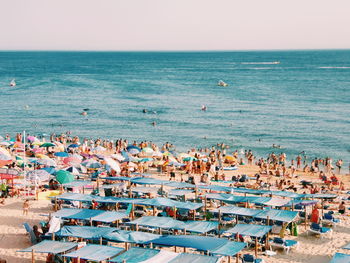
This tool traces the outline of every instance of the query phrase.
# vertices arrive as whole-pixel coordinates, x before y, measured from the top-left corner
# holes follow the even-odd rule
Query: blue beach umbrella
[[[66,152],[56,152],[53,154],[57,157],[67,157],[70,155]]]
[[[77,144],[71,144],[66,148],[77,148],[80,146]]]

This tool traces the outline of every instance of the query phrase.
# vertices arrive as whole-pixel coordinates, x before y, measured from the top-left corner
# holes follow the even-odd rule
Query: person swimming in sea
[[[142,111],[143,113],[147,113],[148,112],[147,109],[143,109]]]
[[[156,126],[156,122],[154,120],[151,124],[154,126]]]
[[[80,113],[82,116],[87,116],[88,115],[87,111],[82,111],[84,112]]]
[[[202,111],[206,111],[207,110],[207,106],[206,105],[202,105],[201,109]]]

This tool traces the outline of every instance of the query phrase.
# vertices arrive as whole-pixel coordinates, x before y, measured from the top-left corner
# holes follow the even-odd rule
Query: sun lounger
[[[262,259],[258,259],[253,256],[254,255],[248,254],[244,254],[242,258],[241,256],[242,263],[262,263],[265,261]]]
[[[28,234],[30,242],[32,243],[30,244],[36,244],[37,242],[36,236],[35,235],[32,229],[28,223],[23,223],[23,225]]]
[[[312,223],[310,227],[309,232],[320,235],[321,237],[327,234],[331,234],[332,233],[332,229],[330,228],[325,227],[321,227],[319,224],[313,223]]]
[[[325,213],[322,219],[322,223],[333,225],[340,223],[340,219],[333,218],[335,217],[330,213],[326,213],[326,215]]]
[[[298,246],[298,241],[292,240],[287,240],[280,238],[275,237],[274,239],[270,241],[270,244],[272,247],[281,248],[288,253],[290,249]]]

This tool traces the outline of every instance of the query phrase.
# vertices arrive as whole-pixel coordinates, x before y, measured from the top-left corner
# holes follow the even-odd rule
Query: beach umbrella
[[[170,166],[174,165],[176,167],[181,167],[185,166],[185,164],[177,162],[171,162],[167,165]]]
[[[67,157],[63,159],[63,163],[66,163],[64,164],[75,166],[80,165],[81,161],[82,160],[76,157],[70,156],[71,157]]]
[[[41,165],[49,166],[54,167],[58,166],[57,165],[55,161],[51,159],[38,159],[37,163]]]
[[[71,144],[66,148],[77,148],[80,146],[77,144]]]
[[[195,158],[190,156],[191,157],[187,157],[182,160],[184,161],[195,161],[199,160]]]
[[[0,136],[0,142],[3,141],[4,141],[4,137]]]
[[[12,144],[10,142],[6,141],[2,141],[1,143],[0,141],[0,145],[5,146],[9,146]]]
[[[139,153],[140,151],[138,149],[134,148],[130,149],[129,148],[128,152],[133,155],[135,155]]]
[[[50,176],[50,172],[49,174],[47,171],[41,169],[37,170],[31,171],[26,174],[26,179],[31,181],[35,181],[39,180],[41,181],[45,181],[49,180]]]
[[[126,150],[130,151],[128,150],[132,149],[138,149],[136,150],[141,151],[141,148],[138,147],[133,145],[128,145],[130,146],[127,146]]]
[[[94,169],[102,167],[102,165],[98,162],[92,159],[90,159],[86,161],[81,164],[87,168],[94,168]]]
[[[181,153],[179,154],[178,154],[177,158],[181,159],[191,157],[189,154],[185,153]]]
[[[73,181],[74,181],[74,175],[69,172],[64,170],[60,170],[56,172],[56,180],[60,183],[62,184],[69,183]]]
[[[151,158],[144,158],[139,161],[140,162],[145,162],[152,161],[155,159]]]
[[[67,152],[56,152],[53,154],[57,157],[68,157],[69,156]]]
[[[236,159],[235,157],[230,155],[226,155],[225,158],[225,160],[232,162],[237,160]]]
[[[0,153],[0,160],[5,161],[12,161],[12,157],[2,153]]]
[[[56,171],[54,167],[45,167],[39,170],[44,170],[45,171],[52,175],[52,174],[56,173]]]
[[[44,154],[38,153],[36,155],[37,158],[42,159],[50,159],[50,157]]]
[[[76,167],[72,166],[65,169],[65,170],[69,172],[74,175],[79,175],[80,173],[80,172]]]
[[[154,157],[161,157],[164,155],[159,151],[154,151],[152,155]]]
[[[42,147],[46,147],[46,148],[50,147],[54,147],[57,146],[53,143],[47,142],[44,143],[39,146]]]
[[[14,148],[24,148],[24,144],[20,142],[16,141],[13,145]]]
[[[101,146],[98,146],[94,148],[93,151],[96,152],[101,152],[106,151],[106,148]]]
[[[112,154],[111,157],[117,159],[118,161],[122,161],[126,159],[120,154],[118,153],[116,154]]]
[[[153,149],[149,147],[146,147],[142,149],[142,152],[149,154],[153,154],[154,150]]]
[[[37,139],[39,138],[37,138],[34,136],[27,136],[27,140],[30,142],[40,141]]]
[[[0,154],[6,155],[10,157],[11,157],[11,154],[7,151],[9,150],[3,149],[5,148],[0,147]]]
[[[118,173],[122,172],[121,171],[119,163],[114,160],[113,159],[109,157],[105,157],[104,159],[107,165],[108,165],[114,170]]]
[[[33,141],[35,142],[30,143],[35,146],[39,146],[43,144],[43,142],[37,141]]]

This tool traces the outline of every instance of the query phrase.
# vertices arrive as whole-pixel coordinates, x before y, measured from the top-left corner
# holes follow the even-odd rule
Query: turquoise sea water
[[[124,138],[160,142],[171,141],[182,149],[194,146],[210,146],[222,141],[234,148],[252,149],[262,156],[271,151],[283,151],[271,148],[272,144],[282,145],[284,152],[294,155],[304,150],[310,156],[341,158],[350,161],[350,50],[333,51],[210,52],[0,52],[0,134],[13,133],[25,130],[31,134],[70,131],[81,136],[92,137]],[[218,87],[217,82],[221,79],[228,83],[229,87]],[[83,108],[89,108],[89,117],[80,116]],[[17,87],[9,87],[9,83],[15,77]],[[200,111],[203,104],[209,108],[206,112]],[[144,108],[148,109],[148,114],[141,113]],[[152,121],[157,123],[156,128],[151,125]]]

